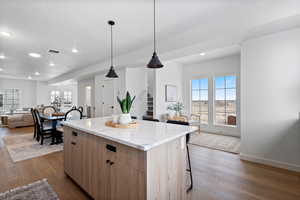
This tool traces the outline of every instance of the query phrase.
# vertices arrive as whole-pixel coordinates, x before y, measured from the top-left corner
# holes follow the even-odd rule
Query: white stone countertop
[[[135,128],[114,128],[106,126],[105,122],[113,119],[109,117],[105,117],[103,118],[95,118],[79,120],[66,121],[62,122],[63,125],[91,134],[116,142],[135,148],[145,151],[147,151],[154,147],[158,146],[162,144],[166,143],[190,133],[197,131],[199,127],[191,126],[186,126],[166,123],[160,122],[155,122],[143,120],[135,120],[138,122],[138,126]]]

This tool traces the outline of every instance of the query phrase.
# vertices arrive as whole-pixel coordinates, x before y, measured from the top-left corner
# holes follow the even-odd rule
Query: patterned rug
[[[10,156],[14,163],[15,162],[16,162],[42,156],[55,152],[62,151],[63,149],[63,144],[55,145],[50,145],[51,141],[51,138],[44,140],[44,145],[40,145],[37,141],[33,139],[33,135],[31,134],[24,134],[22,135],[11,135],[3,137],[3,140],[5,144]]]
[[[240,138],[233,137],[214,134],[206,133],[201,132],[200,134],[193,134],[189,143],[191,144],[209,148],[223,151],[232,153],[239,154],[240,150]]]
[[[0,194],[0,200],[59,200],[58,196],[49,184],[46,179],[44,179],[21,187],[15,188],[13,189]]]

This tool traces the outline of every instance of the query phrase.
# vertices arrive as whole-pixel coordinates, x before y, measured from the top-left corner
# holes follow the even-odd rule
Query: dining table
[[[58,121],[61,121],[65,119],[65,116],[63,115],[54,115],[56,116],[50,115],[40,114],[40,118],[44,121],[46,121],[50,122],[52,127],[52,131],[53,133],[57,133],[57,127]],[[50,145],[58,144],[59,143],[55,142],[54,137],[56,136],[52,135],[52,143],[51,141]]]
[[[64,115],[60,115],[56,116],[58,115],[52,116],[54,115],[49,115],[41,114],[40,116],[43,121],[51,121],[53,131],[54,130],[56,130],[58,121],[60,121],[66,118],[65,117]]]

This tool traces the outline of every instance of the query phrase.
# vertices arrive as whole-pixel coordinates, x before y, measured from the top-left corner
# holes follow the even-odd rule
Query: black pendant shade
[[[111,66],[108,73],[107,73],[106,77],[111,78],[118,78],[118,76],[115,71],[113,67],[114,66]]]
[[[154,51],[152,57],[150,61],[147,65],[148,68],[152,68],[154,69],[158,68],[162,68],[163,66],[156,52],[157,52],[156,45],[156,9],[155,0],[153,0],[153,9],[154,7],[153,12],[154,10],[153,17],[154,17],[153,20],[154,24],[153,22],[153,39]]]
[[[113,37],[112,30],[112,26],[115,25],[115,22],[110,20],[109,22],[108,20],[108,23],[111,27],[111,66],[108,73],[107,73],[106,77],[109,78],[118,78],[118,76],[115,71],[113,65]]]
[[[163,66],[160,60],[159,61],[159,57],[158,57],[156,52],[154,52],[150,61],[147,66],[149,68],[162,68]]]

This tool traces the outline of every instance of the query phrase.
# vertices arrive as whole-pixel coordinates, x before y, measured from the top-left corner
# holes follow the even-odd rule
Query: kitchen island
[[[63,122],[64,130],[64,165],[65,173],[70,177],[84,190],[96,200],[182,200],[186,199],[186,134],[197,131],[196,127],[178,125],[140,120],[137,121],[138,125],[136,128],[114,128],[105,126],[105,122],[110,118],[91,118],[93,119],[76,120]]]

